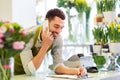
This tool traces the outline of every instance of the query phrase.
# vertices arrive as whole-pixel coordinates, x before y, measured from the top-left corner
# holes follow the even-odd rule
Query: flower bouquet
[[[0,80],[10,80],[11,78],[11,68],[12,66],[10,60],[11,60],[10,58],[15,56],[13,55],[20,53],[20,51],[22,51],[24,49],[25,45],[33,35],[33,33],[27,33],[26,30],[21,27],[18,23],[14,22],[10,22],[6,21],[7,22],[0,21]]]

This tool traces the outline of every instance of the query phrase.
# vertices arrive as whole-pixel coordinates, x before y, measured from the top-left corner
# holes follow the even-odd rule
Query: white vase
[[[105,22],[108,23],[112,22],[113,21],[114,21],[116,14],[116,12],[114,11],[105,11],[107,12],[103,12]]]
[[[115,53],[120,53],[120,43],[109,43],[109,47],[110,53],[117,54]]]
[[[100,45],[93,45],[93,53],[96,53],[97,55],[101,55],[101,50],[102,46]]]

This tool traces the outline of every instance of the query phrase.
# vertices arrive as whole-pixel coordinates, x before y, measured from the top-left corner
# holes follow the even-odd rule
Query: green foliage
[[[120,66],[120,57],[118,57],[117,62]]]
[[[103,0],[103,5],[104,11],[110,11],[115,10],[116,6],[116,4],[118,0]]]
[[[107,43],[108,43],[108,33],[106,28],[99,25],[99,26],[94,27],[92,31],[95,41],[95,44],[99,45],[99,44],[103,45]]]
[[[97,12],[99,14],[101,14],[103,11],[104,10],[103,5],[103,0],[99,0],[96,2]]]
[[[118,0],[96,0],[96,4],[97,10],[98,13],[102,13],[104,11],[111,11],[115,10],[116,6],[116,4]]]
[[[94,27],[94,29],[92,31],[95,41],[95,44],[101,44],[104,37],[104,31],[102,27],[100,26],[96,26],[98,27]]]
[[[72,9],[70,8],[74,7],[74,0],[57,0],[57,5],[58,7],[62,7]]]
[[[94,61],[96,64],[98,68],[102,68],[106,61],[105,62],[105,57],[103,56],[93,56]]]
[[[88,20],[90,16],[91,7],[88,7],[85,12],[86,12],[86,19]]]

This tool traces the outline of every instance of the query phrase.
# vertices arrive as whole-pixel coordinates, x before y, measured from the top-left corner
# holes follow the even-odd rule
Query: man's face
[[[64,26],[65,21],[58,17],[55,17],[54,19],[50,21],[49,25],[50,27],[49,26],[50,33],[51,31],[55,39],[59,34],[60,34]]]

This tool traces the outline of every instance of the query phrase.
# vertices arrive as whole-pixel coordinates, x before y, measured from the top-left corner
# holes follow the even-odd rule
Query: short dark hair
[[[63,20],[65,20],[65,15],[63,11],[57,8],[53,8],[55,9],[50,9],[47,13],[45,18],[49,18],[47,19],[50,20],[54,19],[55,15],[56,16],[62,19]]]

